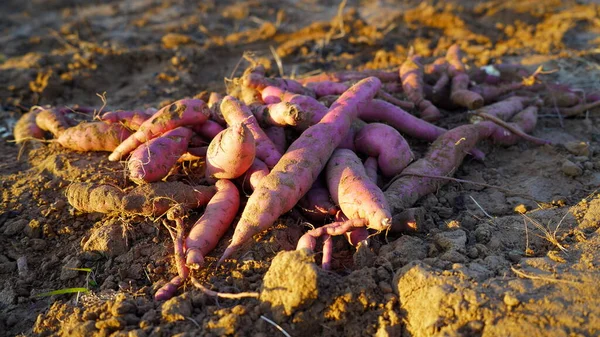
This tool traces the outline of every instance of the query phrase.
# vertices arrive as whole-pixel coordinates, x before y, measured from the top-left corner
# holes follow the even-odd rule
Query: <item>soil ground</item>
[[[0,165],[2,199],[0,206],[0,336],[272,336],[283,335],[267,318],[292,336],[597,336],[600,332],[600,209],[600,135],[598,110],[565,120],[553,114],[541,115],[534,135],[559,143],[584,142],[583,147],[537,146],[523,142],[510,147],[481,144],[487,158],[482,162],[467,158],[454,177],[496,187],[452,181],[416,204],[426,210],[419,232],[375,236],[368,247],[352,248],[342,239],[336,239],[333,272],[323,272],[314,261],[321,257],[292,251],[306,227],[295,216],[285,215],[273,229],[261,234],[247,254],[214,267],[232,232],[207,259],[209,266],[194,275],[209,288],[223,292],[260,292],[260,299],[216,300],[188,284],[171,300],[162,303],[151,300],[155,290],[175,275],[170,236],[157,219],[79,213],[66,201],[65,188],[73,181],[103,181],[126,186],[123,164],[108,162],[106,153],[75,153],[52,143],[22,150],[10,141],[15,120],[33,105],[101,106],[105,96],[105,110],[156,107],[206,91],[225,92],[224,78],[239,75],[245,66],[241,56],[248,51],[267,65],[269,75],[301,76],[314,71],[375,68],[394,69],[405,59],[410,46],[427,61],[444,54],[447,47],[458,41],[470,66],[519,61],[533,70],[543,63],[545,81],[563,83],[590,93],[600,89],[600,7],[591,1],[467,1],[445,2],[391,1],[348,1],[341,16],[336,1],[152,1],[4,0],[0,4],[0,134]],[[467,123],[466,112],[444,112],[443,127]],[[78,287],[89,288],[88,293],[41,296],[36,295]],[[422,156],[428,144],[411,140],[416,155]],[[281,71],[270,48],[281,58]],[[190,222],[201,214],[191,213]],[[527,210],[523,216],[514,209]]]

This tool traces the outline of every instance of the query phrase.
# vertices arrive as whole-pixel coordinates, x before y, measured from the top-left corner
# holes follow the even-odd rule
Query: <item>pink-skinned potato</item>
[[[407,142],[397,130],[388,125],[380,123],[370,123],[363,127],[356,135],[354,140],[356,149],[359,152],[377,158],[378,166],[385,177],[392,177],[398,174],[412,161],[414,157]]]
[[[152,139],[135,149],[132,153],[128,161],[129,178],[137,184],[141,184],[158,181],[166,177],[171,169],[177,162],[177,161],[187,150],[188,144],[193,133],[190,129],[183,127],[179,127],[165,133],[160,137]]]
[[[240,195],[236,186],[231,181],[224,179],[216,181],[216,185],[217,192],[208,203],[203,214],[192,227],[188,236],[185,241],[186,257],[186,265],[192,269],[198,269],[204,265],[204,258],[211,250],[215,248],[221,238],[228,229],[233,221],[236,215],[240,205]]]
[[[206,159],[206,177],[218,179],[234,179],[244,174],[250,167],[254,160],[256,152],[256,147],[254,137],[248,128],[242,123],[236,123],[219,133],[211,142],[208,148]]]
[[[112,151],[125,139],[131,135],[131,131],[121,124],[110,124],[100,121],[95,122],[85,122],[69,128],[63,131],[56,140],[62,146],[69,149],[82,152],[95,151]]]
[[[333,201],[337,204],[345,215],[350,219],[367,219],[369,228],[380,230],[384,230],[390,226],[392,217],[389,207],[382,191],[371,179],[367,174],[360,159],[353,151],[346,149],[336,149],[332,155],[325,170],[327,185]]]
[[[156,112],[153,116],[140,125],[139,129],[119,145],[108,157],[110,161],[118,161],[144,143],[180,126],[199,124],[204,123],[210,116],[210,110],[204,101],[196,99],[182,99],[164,107]]]

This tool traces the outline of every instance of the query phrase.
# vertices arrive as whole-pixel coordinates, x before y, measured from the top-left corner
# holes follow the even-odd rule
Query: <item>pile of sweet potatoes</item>
[[[368,229],[381,232],[393,229],[403,217],[397,216],[444,183],[438,176],[451,176],[467,154],[484,158],[476,146],[482,139],[509,146],[522,138],[542,145],[547,142],[527,135],[535,129],[538,111],[550,109],[567,117],[597,105],[565,87],[544,84],[536,75],[517,65],[501,65],[472,70],[463,63],[458,46],[452,46],[445,56],[429,62],[412,54],[400,68],[392,71],[346,71],[303,78],[299,80],[268,77],[263,65],[253,63],[240,77],[233,80],[226,97],[214,92],[204,100],[184,98],[157,110],[107,112],[97,120],[74,125],[65,109],[36,108],[25,114],[17,124],[14,132],[17,143],[43,138],[49,132],[61,146],[77,151],[110,151],[109,161],[126,161],[129,180],[139,186],[122,189],[114,186],[75,183],[66,190],[70,204],[79,211],[159,216],[178,204],[177,211],[168,212],[168,219],[176,223],[173,235],[178,275],[156,294],[157,299],[170,298],[189,275],[190,270],[202,267],[206,256],[217,244],[239,215],[233,236],[220,261],[239,253],[255,234],[268,229],[280,216],[297,207],[314,226],[326,225],[308,232],[298,243],[299,248],[315,249],[317,237],[325,240],[323,267],[328,269],[331,259],[331,236],[346,234],[353,245],[369,237]],[[191,183],[173,182],[170,173],[191,157],[205,164],[205,178]],[[478,117],[474,121],[450,130],[434,124],[448,114],[471,109]],[[427,154],[416,161],[405,137],[433,142]],[[186,231],[183,224],[186,209],[205,207],[203,216]]]

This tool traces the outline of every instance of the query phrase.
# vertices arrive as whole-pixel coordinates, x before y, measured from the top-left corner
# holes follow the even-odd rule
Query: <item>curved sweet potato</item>
[[[64,130],[58,137],[56,141],[64,147],[72,150],[85,152],[90,151],[113,151],[120,143],[131,135],[131,131],[121,124],[110,124],[101,121],[97,122],[92,122],[82,123]]]

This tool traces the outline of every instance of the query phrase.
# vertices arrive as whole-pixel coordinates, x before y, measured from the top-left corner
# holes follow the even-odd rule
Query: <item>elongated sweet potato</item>
[[[194,185],[190,185],[180,182],[156,182],[138,186],[128,191],[122,199],[122,206],[121,210],[129,214],[135,214],[147,216],[158,216],[163,214],[176,204],[180,204],[186,208],[192,209],[205,206],[214,195],[216,191],[215,186]]]
[[[334,150],[349,130],[351,124],[364,104],[374,97],[382,83],[376,78],[368,78],[354,85],[336,101],[319,123],[307,129],[295,142],[291,144],[286,153],[268,175],[261,182],[257,189],[252,193],[237,225],[232,240],[220,260],[221,262],[236,251],[255,234],[270,227],[278,217],[290,210],[307,191],[317,178]]]
[[[110,124],[101,121],[97,122],[92,122],[82,123],[64,130],[58,137],[56,141],[64,147],[72,150],[85,152],[90,151],[112,151],[124,140],[131,135],[131,131],[121,124]]]
[[[134,150],[142,144],[168,131],[181,126],[199,124],[203,123],[210,117],[210,110],[202,100],[192,99],[184,99],[175,102],[159,110],[149,119],[144,122],[137,131],[120,144],[108,157],[110,161],[117,161]]]
[[[421,177],[417,175],[444,176],[450,176],[459,167],[467,153],[481,140],[490,136],[494,128],[482,128],[476,124],[460,126],[450,130],[438,138],[432,145],[424,157],[412,163],[403,171],[401,175],[388,186],[384,194],[393,214],[397,214],[410,207],[420,198],[435,191],[448,181],[426,177]]]
[[[357,151],[372,157],[376,157],[378,165],[383,175],[387,177],[392,177],[398,174],[412,161],[414,157],[407,142],[397,130],[388,125],[380,123],[370,123],[363,127],[357,134],[354,140],[355,146]]]
[[[16,123],[13,131],[13,135],[17,144],[20,144],[28,140],[39,139],[44,139],[44,131],[36,123],[36,118],[41,110],[39,109],[32,109],[32,110],[22,115]]]
[[[287,151],[287,137],[284,128],[279,126],[269,126],[264,129],[264,132],[273,143],[276,147],[279,152],[283,154]]]
[[[61,132],[65,130],[71,126],[71,125],[67,117],[61,112],[57,109],[47,108],[43,108],[36,114],[36,123],[39,128],[46,131],[49,131],[55,138],[59,136]]]
[[[322,81],[318,82],[308,82],[305,86],[313,90],[317,98],[320,97],[330,95],[340,95],[344,93],[350,86],[350,84],[331,81]]]
[[[522,111],[527,104],[533,101],[533,99],[528,97],[517,96],[513,96],[506,99],[502,101],[497,102],[493,104],[485,106],[476,110],[476,112],[483,112],[496,117],[500,119],[505,121],[510,119],[514,115],[520,111]]]
[[[165,133],[159,137],[151,140],[143,144],[134,150],[128,161],[129,178],[137,184],[141,184],[149,182],[154,182],[163,179],[169,172],[176,163],[179,158],[187,151],[187,146],[192,135],[192,131],[184,127],[179,127]]]
[[[303,84],[314,82],[330,81],[335,82],[359,81],[369,77],[374,77],[378,78],[382,82],[395,82],[399,81],[399,77],[397,72],[393,71],[371,70],[365,70],[361,71],[341,71],[337,72],[323,73],[316,75],[303,78],[297,81]]]
[[[365,121],[370,122],[383,122],[393,127],[402,133],[415,138],[430,141],[434,141],[440,135],[447,131],[446,130],[414,116],[394,105],[385,101],[374,99],[363,106],[359,113],[359,117]]]
[[[121,189],[115,186],[104,184],[99,184],[78,182],[74,182],[69,185],[66,190],[67,199],[70,205],[78,211],[90,213],[94,212],[105,213],[110,213],[122,211],[122,200],[125,194]]]
[[[210,120],[208,120],[203,123],[194,125],[190,127],[192,130],[205,139],[211,140],[217,136],[221,132],[225,129],[222,125],[217,122]]]
[[[254,137],[248,128],[242,123],[236,123],[218,134],[211,142],[208,148],[206,159],[206,178],[221,179],[233,179],[238,177],[248,170],[253,163],[256,152],[256,147]]]
[[[221,111],[225,119],[230,126],[236,123],[244,123],[248,128],[252,134],[256,143],[256,157],[260,159],[268,165],[266,166],[273,167],[278,162],[281,157],[281,153],[277,149],[277,148],[260,127],[257,120],[248,107],[235,98],[230,96],[226,96],[221,103]]]
[[[384,230],[390,226],[392,217],[389,207],[382,191],[367,175],[361,161],[353,151],[345,149],[337,149],[333,153],[326,167],[326,179],[329,191],[334,202],[338,204],[343,213],[350,219],[358,219],[363,218],[368,220],[367,227],[379,230]]]
[[[516,114],[511,120],[509,124],[525,133],[529,133],[533,131],[537,123],[537,118],[538,106],[529,106],[529,107]],[[500,126],[495,125],[496,130],[490,137],[495,143],[505,145],[513,145],[522,137],[505,129]],[[493,123],[489,121],[484,122],[485,123]]]
[[[186,265],[192,269],[198,269],[204,265],[204,256],[214,249],[223,235],[227,230],[236,216],[240,203],[240,196],[237,188],[231,181],[222,179],[216,182],[216,186],[217,192],[211,199],[207,205],[203,214],[193,226],[185,241],[186,259]]]
[[[332,202],[330,194],[326,184],[324,175],[322,173],[317,180],[313,184],[306,194],[299,200],[298,204],[303,214],[312,221],[324,221],[329,216],[334,216],[339,210],[337,206]]]
[[[246,193],[251,194],[246,191],[252,191],[256,189],[259,185],[261,180],[269,174],[269,169],[266,164],[257,158],[255,158],[252,165],[250,167],[242,176],[243,177],[238,178],[238,182],[242,185],[243,189]]]
[[[138,130],[141,125],[153,115],[146,111],[141,111],[135,110],[131,111],[127,110],[118,110],[104,113],[100,118],[103,121],[110,124],[113,123],[121,123],[126,127],[132,130]]]
[[[468,74],[466,73],[466,69],[461,59],[461,54],[459,46],[455,44],[450,47],[447,52],[446,57],[448,64],[448,71],[451,78],[451,100],[458,105],[465,107],[471,110],[477,109],[483,106],[484,102],[483,98],[478,94],[468,89],[470,82]]]
[[[250,73],[252,74],[247,74],[242,77],[242,84],[244,87],[248,87],[256,89],[260,91],[269,86],[274,86],[279,88],[283,90],[299,94],[315,97],[314,92],[310,89],[305,87],[300,83],[294,80],[281,78],[267,78],[262,75],[255,73]]]
[[[418,57],[412,56],[407,59],[401,66],[399,71],[404,91],[409,99],[416,105],[421,113],[421,118],[427,121],[434,121],[441,118],[441,113],[432,103],[424,98],[423,85],[423,67],[420,63]]]

